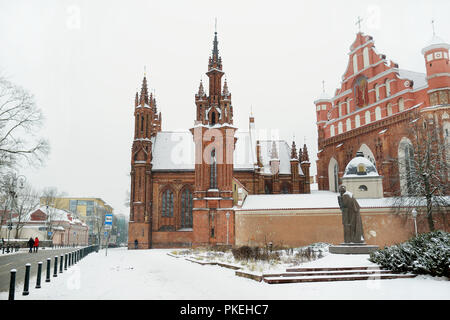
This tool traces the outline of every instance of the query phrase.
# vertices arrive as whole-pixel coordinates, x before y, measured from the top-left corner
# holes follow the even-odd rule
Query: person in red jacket
[[[37,252],[38,250],[39,244],[39,240],[37,236],[34,241],[34,252]]]

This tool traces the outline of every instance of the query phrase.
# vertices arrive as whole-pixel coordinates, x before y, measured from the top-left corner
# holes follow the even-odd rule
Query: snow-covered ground
[[[427,276],[419,276],[413,279],[323,282],[317,283],[269,284],[235,276],[236,271],[218,266],[196,264],[181,258],[175,258],[169,255],[174,250],[166,249],[138,250],[129,250],[125,248],[109,249],[106,257],[104,249],[91,254],[56,278],[52,277],[50,283],[42,282],[42,289],[35,289],[35,276],[31,279],[29,296],[22,296],[21,291],[23,284],[18,284],[16,288],[16,300],[60,300],[77,299],[95,300],[117,299],[121,300],[136,299],[219,300],[260,300],[269,299],[278,300],[303,299],[450,299],[450,282],[445,278],[434,278]],[[302,264],[302,266],[359,266],[372,265],[367,259],[368,255],[340,255],[328,254],[320,259]],[[8,293],[4,292],[0,294],[0,299],[4,300],[8,299]]]

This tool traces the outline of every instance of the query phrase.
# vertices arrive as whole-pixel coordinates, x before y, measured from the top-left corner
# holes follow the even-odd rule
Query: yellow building
[[[52,199],[52,206],[59,209],[64,209],[72,212],[78,214],[80,219],[84,221],[87,221],[89,217],[97,213],[110,214],[113,212],[113,208],[100,198],[90,198],[64,197]],[[40,201],[41,205],[45,205],[46,198],[41,198]]]
[[[64,197],[54,198],[50,199],[43,197],[40,199],[40,203],[43,207],[50,201],[49,205],[58,209],[65,209],[75,214],[81,220],[89,226],[89,243],[97,243],[103,231],[104,214],[113,214],[113,208],[100,198],[90,198],[86,197],[82,198],[72,197]]]

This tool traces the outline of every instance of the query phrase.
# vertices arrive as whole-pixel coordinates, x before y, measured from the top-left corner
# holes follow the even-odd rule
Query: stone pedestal
[[[368,245],[364,243],[342,243],[338,245],[331,245],[329,248],[329,252],[335,254],[369,254],[374,251],[379,249],[379,247],[375,245]]]

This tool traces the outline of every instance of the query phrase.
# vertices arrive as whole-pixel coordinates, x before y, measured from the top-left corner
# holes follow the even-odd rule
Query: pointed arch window
[[[369,51],[368,47],[365,47],[363,51],[363,56],[364,68],[365,68],[369,67],[370,63],[369,56]]]
[[[162,198],[162,217],[173,217],[174,207],[173,193],[172,190],[168,189],[163,193]]]
[[[355,128],[361,127],[360,126],[360,117],[361,116],[357,115],[355,117]]]
[[[399,112],[405,111],[404,110],[404,99],[402,98],[401,97],[398,101],[398,106]]]
[[[210,188],[212,189],[216,189],[217,187],[217,173],[216,154],[215,150],[214,148],[211,152],[210,173]]]
[[[192,206],[192,193],[190,189],[186,188],[182,191],[181,196],[181,228],[192,228],[193,224],[192,211],[193,204]]]
[[[411,144],[406,144],[405,147],[404,153],[405,157],[404,158],[405,162],[406,180],[407,193],[409,194],[413,194],[415,170],[414,161],[414,152]]]

